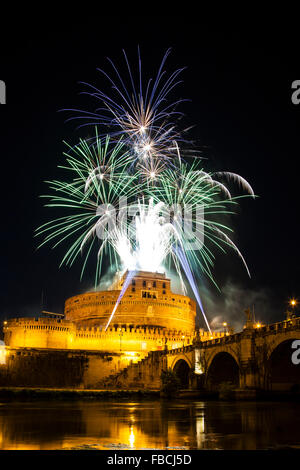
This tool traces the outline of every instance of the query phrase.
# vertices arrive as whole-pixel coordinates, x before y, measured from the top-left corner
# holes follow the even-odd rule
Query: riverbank
[[[89,400],[112,399],[160,399],[169,398],[157,390],[134,389],[128,390],[104,389],[103,390],[95,389],[45,388],[13,387],[0,387],[0,401],[11,401],[18,400],[23,401],[42,400]],[[288,392],[262,391],[247,389],[244,390],[239,389],[235,390],[229,390],[225,392],[210,392],[202,390],[179,390],[172,398],[176,400],[181,399],[208,401],[212,400],[227,401],[255,401],[259,402],[266,401],[277,401],[300,402],[300,393]]]
[[[111,390],[71,389],[39,388],[17,387],[0,387],[0,400],[78,400],[87,399],[118,398],[126,398],[149,399],[159,398],[160,394],[159,390]]]
[[[116,389],[72,389],[68,388],[64,389],[60,388],[6,387],[0,387],[0,401],[21,400],[19,401],[42,400],[81,400],[85,399],[89,400],[110,399],[124,399],[128,398],[133,399],[171,399],[169,397],[157,390],[135,389],[126,390]],[[200,390],[180,390],[174,394],[171,398],[176,400],[179,399],[202,400],[218,400],[218,392],[208,392]]]
[[[217,399],[223,401],[247,401],[266,402],[277,401],[296,402],[300,402],[300,393],[291,391],[270,391],[251,389],[237,389],[233,390],[225,390],[219,392]]]

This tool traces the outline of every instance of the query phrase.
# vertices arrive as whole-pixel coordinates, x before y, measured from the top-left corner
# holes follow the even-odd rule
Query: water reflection
[[[107,449],[160,449],[173,448],[196,449],[233,449],[240,450],[277,448],[287,446],[295,446],[300,448],[300,404],[278,403],[220,402],[178,401],[171,402],[157,401],[115,402],[111,401],[93,402],[4,403],[0,404],[0,449],[63,449],[84,448]]]

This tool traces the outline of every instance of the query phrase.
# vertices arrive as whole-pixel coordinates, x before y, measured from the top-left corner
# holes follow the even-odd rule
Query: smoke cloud
[[[276,305],[272,300],[273,296],[269,288],[265,288],[255,289],[247,288],[229,279],[221,289],[221,292],[214,292],[206,288],[200,289],[202,294],[203,302],[205,306],[210,325],[213,330],[224,330],[223,322],[227,322],[228,326],[234,329],[235,333],[241,331],[246,322],[246,317],[245,310],[250,308],[256,322],[269,323],[283,319],[284,313],[280,311],[280,306]],[[278,316],[278,320],[274,319]]]
[[[215,331],[224,331],[223,323],[227,322],[228,326],[236,332],[242,331],[246,321],[246,317],[245,310],[249,308],[253,314],[254,320],[263,324],[281,320],[285,317],[280,305],[276,304],[273,294],[269,288],[263,287],[258,289],[247,287],[229,278],[223,285],[220,292],[213,286],[203,284],[199,286],[199,291],[211,329]],[[166,275],[171,281],[171,288],[174,293],[194,297],[192,292],[184,292],[178,275],[172,270],[166,269]],[[112,265],[102,277],[100,282],[96,290],[108,290],[111,286],[116,274],[114,267]],[[207,329],[201,313],[197,306],[197,313],[196,322],[197,326]],[[95,291],[93,286],[85,292]]]

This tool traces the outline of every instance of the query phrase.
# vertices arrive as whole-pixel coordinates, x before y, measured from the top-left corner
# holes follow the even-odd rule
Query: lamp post
[[[224,331],[224,335],[226,335],[227,329],[227,322],[223,322]]]
[[[291,311],[288,311],[287,314],[287,320],[291,320],[290,319],[295,317],[295,309],[298,303],[296,299],[293,298],[289,300],[289,306],[291,307]]]

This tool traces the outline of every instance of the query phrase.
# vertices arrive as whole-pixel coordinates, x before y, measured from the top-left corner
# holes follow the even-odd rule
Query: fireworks
[[[41,196],[50,200],[45,206],[63,208],[65,213],[62,217],[51,220],[37,229],[37,235],[44,235],[44,240],[40,246],[55,240],[54,248],[66,241],[70,240],[70,246],[60,263],[71,266],[79,255],[83,254],[85,247],[90,245],[85,255],[81,274],[82,278],[89,257],[98,235],[103,241],[101,245],[96,247],[97,255],[96,280],[99,278],[103,253],[108,252],[111,262],[118,265],[119,259],[116,255],[116,250],[111,249],[120,239],[122,235],[122,229],[117,232],[113,217],[117,214],[121,218],[123,208],[116,205],[124,198],[130,198],[135,196],[139,190],[140,186],[137,175],[132,175],[127,171],[131,161],[121,141],[111,148],[108,136],[103,146],[96,134],[96,144],[91,146],[83,140],[73,148],[69,146],[69,153],[65,153],[66,159],[66,164],[60,167],[68,172],[67,181],[48,181],[49,187],[53,194]]]
[[[127,89],[125,83],[114,64],[110,61],[116,76],[117,82],[101,71],[111,84],[116,97],[112,97],[93,87],[88,93],[102,102],[95,113],[84,112],[85,125],[96,125],[95,137],[81,141],[74,147],[69,146],[65,156],[65,164],[60,167],[68,173],[64,180],[48,182],[51,194],[42,197],[48,198],[47,207],[60,208],[63,212],[62,216],[49,221],[37,229],[37,235],[44,237],[41,245],[54,242],[53,248],[65,242],[69,244],[61,262],[71,266],[80,256],[83,260],[81,276],[83,276],[88,260],[96,260],[95,287],[100,280],[103,257],[107,256],[116,269],[129,272],[127,278],[131,279],[137,270],[156,272],[164,270],[166,266],[175,268],[185,291],[184,277],[188,280],[209,329],[193,272],[206,275],[215,283],[212,270],[216,248],[224,252],[229,246],[238,254],[249,271],[242,255],[230,237],[232,229],[221,221],[223,216],[233,213],[240,197],[255,196],[248,182],[237,174],[226,172],[210,173],[204,170],[200,158],[182,159],[180,146],[184,139],[173,121],[179,114],[175,109],[181,100],[168,104],[167,99],[170,92],[177,84],[182,68],[167,77],[163,69],[169,51],[166,52],[154,82],[149,80],[144,90],[139,56],[138,88],[136,87],[126,54],[124,53],[131,89]],[[238,183],[247,194],[233,197],[223,179]],[[111,320],[126,289],[126,281],[107,325]],[[108,131],[105,135],[102,128]]]
[[[121,137],[133,156],[134,164],[146,166],[150,171],[153,165],[157,168],[171,162],[178,149],[178,142],[184,142],[183,134],[189,129],[179,130],[177,123],[182,114],[177,109],[178,105],[186,100],[181,99],[168,102],[168,98],[171,92],[182,82],[179,77],[184,68],[176,69],[173,73],[167,74],[164,68],[167,59],[170,53],[170,48],[165,54],[154,79],[150,78],[144,87],[140,52],[138,48],[138,77],[134,76],[125,51],[123,53],[127,71],[127,76],[123,78],[112,60],[108,59],[112,69],[112,76],[108,75],[103,69],[97,69],[105,79],[111,87],[111,94],[107,94],[90,84],[81,82],[87,89],[81,93],[90,96],[101,105],[92,112],[75,109],[63,110],[72,112],[72,116],[68,120],[78,120],[82,122],[78,127],[96,126],[107,131],[100,135],[105,138],[108,133],[113,142],[118,141]]]

